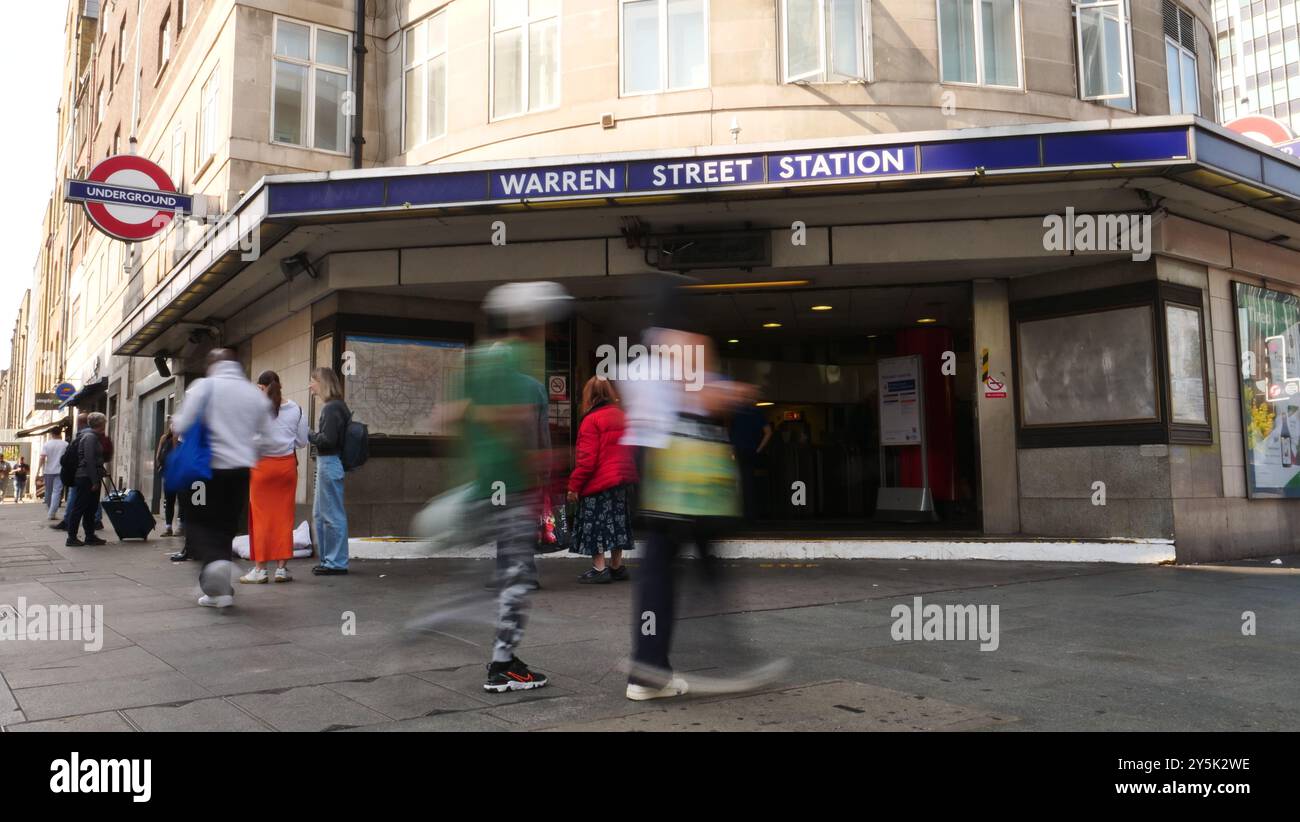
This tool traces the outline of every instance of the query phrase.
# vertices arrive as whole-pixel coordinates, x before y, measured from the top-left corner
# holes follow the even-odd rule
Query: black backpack
[[[67,445],[60,459],[60,479],[65,488],[70,488],[74,485],[79,461],[81,432]]]
[[[353,421],[350,409],[348,421],[344,429],[340,451],[340,458],[345,472],[351,472],[361,467],[368,459],[369,454],[368,443],[368,426],[363,423]]]

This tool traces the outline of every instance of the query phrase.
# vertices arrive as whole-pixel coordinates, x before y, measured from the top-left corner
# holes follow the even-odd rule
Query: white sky
[[[41,225],[45,204],[54,186],[57,116],[62,69],[66,0],[5,3],[9,36],[0,52],[0,77],[8,78],[2,98],[3,124],[0,128],[0,155],[8,164],[4,194],[0,199],[0,247],[5,266],[0,271],[0,369],[9,366],[11,337],[23,292],[30,287],[41,241]],[[39,385],[36,390],[53,390]]]

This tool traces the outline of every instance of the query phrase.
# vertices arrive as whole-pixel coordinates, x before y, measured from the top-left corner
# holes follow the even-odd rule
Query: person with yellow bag
[[[622,442],[641,448],[641,491],[639,513],[647,531],[645,552],[639,568],[636,603],[633,615],[633,646],[626,697],[638,701],[683,695],[688,692],[728,692],[752,688],[776,674],[776,667],[744,679],[721,680],[687,679],[673,672],[669,660],[675,618],[673,564],[683,544],[693,542],[700,557],[701,568],[717,591],[717,562],[710,558],[712,542],[742,515],[740,477],[723,418],[730,412],[755,400],[756,388],[720,377],[714,344],[708,337],[681,330],[653,328],[646,332],[647,349],[658,352],[666,367],[648,370],[653,378],[642,380],[630,379],[620,385],[628,404],[629,431]],[[691,379],[692,370],[704,379]],[[675,316],[662,310],[657,316]]]

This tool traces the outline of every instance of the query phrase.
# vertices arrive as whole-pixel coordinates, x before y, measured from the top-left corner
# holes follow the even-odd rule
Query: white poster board
[[[921,441],[920,363],[917,355],[882,359],[878,362],[878,386],[880,429],[880,445],[885,446],[919,445]]]

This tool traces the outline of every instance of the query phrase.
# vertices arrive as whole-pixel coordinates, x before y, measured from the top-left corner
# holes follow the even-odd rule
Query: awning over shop
[[[69,406],[77,407],[89,401],[94,399],[99,395],[106,392],[108,385],[108,378],[104,377],[99,381],[87,384],[79,391],[59,406],[59,411]]]
[[[43,436],[60,430],[67,424],[63,421],[53,423],[45,424],[31,428],[19,430],[15,434],[15,438],[23,438]]]

